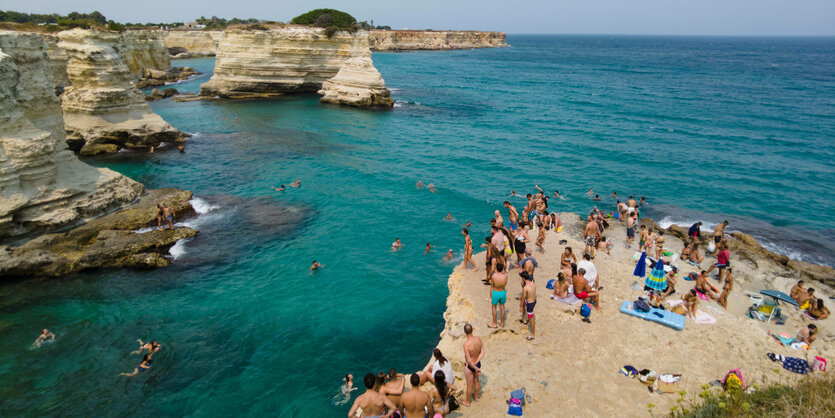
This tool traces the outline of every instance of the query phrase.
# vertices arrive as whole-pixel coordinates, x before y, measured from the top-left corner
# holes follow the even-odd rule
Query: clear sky
[[[424,29],[422,28],[493,30],[511,33],[628,34],[731,35],[835,35],[835,0],[524,0],[430,0],[408,1],[378,0],[276,0],[204,0],[200,1],[154,0],[127,1],[121,0],[0,0],[0,10],[12,10],[31,13],[67,13],[71,11],[88,12],[98,10],[108,18],[121,22],[158,22],[189,21],[200,16],[233,17],[285,21],[310,9],[327,7],[343,10],[360,20],[374,20],[375,25],[388,25],[394,28]]]

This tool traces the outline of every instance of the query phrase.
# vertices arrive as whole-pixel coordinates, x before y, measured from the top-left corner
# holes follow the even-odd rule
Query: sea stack
[[[68,55],[67,74],[72,85],[66,88],[61,98],[68,144],[84,155],[115,152],[122,148],[143,149],[165,142],[184,141],[185,135],[153,113],[145,101],[144,95],[131,84],[132,75],[124,59],[122,38],[119,33],[94,30],[73,29],[59,34],[59,47]]]
[[[325,103],[341,104],[362,107],[392,107],[394,102],[381,75],[374,66],[371,57],[371,52],[368,45],[368,34],[364,32],[355,36],[352,51],[352,57],[344,62],[335,76],[324,82],[322,88],[318,93],[323,96],[320,101]]]
[[[54,93],[54,84],[46,51],[48,47],[40,35],[20,32],[0,31],[0,241],[6,240],[70,225],[84,218],[100,215],[135,200],[144,191],[142,185],[107,168],[95,168],[81,162],[66,146],[60,102]]]
[[[168,51],[165,45],[165,41],[164,32],[159,30],[129,30],[122,33],[122,54],[124,61],[133,77],[138,78],[144,76],[147,70],[167,71],[171,65]]]
[[[214,74],[210,81],[201,86],[201,95],[234,98],[268,97],[289,93],[313,93],[321,91],[328,97],[327,101],[338,103],[376,103],[383,106],[391,106],[385,99],[390,97],[382,79],[371,61],[367,32],[336,31],[329,38],[325,29],[305,26],[286,26],[278,28],[240,28],[227,30],[226,36],[220,43]],[[347,98],[363,88],[370,90],[359,95],[359,99]],[[332,80],[329,88],[323,89],[327,80]],[[356,58],[347,67],[342,66],[352,58]],[[337,75],[344,68],[343,75]]]

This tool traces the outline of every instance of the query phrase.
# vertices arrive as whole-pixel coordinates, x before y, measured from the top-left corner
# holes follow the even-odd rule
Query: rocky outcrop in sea
[[[348,60],[352,58],[362,58],[353,61],[325,92],[330,102],[350,104],[365,103],[369,100],[355,100],[346,96],[343,100],[338,97],[343,93],[349,93],[347,89],[338,89],[339,85],[351,86],[351,95],[358,94],[363,97],[380,97],[377,105],[386,105],[380,87],[385,90],[385,85],[371,62],[366,31],[351,33],[342,30],[328,37],[324,28],[288,26],[263,30],[244,28],[226,30],[226,36],[220,43],[213,77],[201,87],[201,96],[228,98],[270,97],[288,93],[318,92],[326,81],[335,78]],[[370,90],[366,92],[357,92],[361,89]]]
[[[122,148],[142,149],[168,142],[183,141],[186,136],[151,111],[144,99],[144,95],[131,84],[132,75],[122,53],[123,45],[121,34],[105,31],[76,29],[59,33],[60,41],[58,45],[68,56],[67,73],[72,85],[63,89],[62,102],[68,144],[82,154],[89,155],[115,152]]]
[[[41,35],[0,30],[0,241],[71,225],[85,218],[101,215],[136,199],[143,191],[142,185],[109,169],[92,167],[79,161],[77,157],[67,149],[60,103],[54,92],[54,84],[47,54],[48,47]]]

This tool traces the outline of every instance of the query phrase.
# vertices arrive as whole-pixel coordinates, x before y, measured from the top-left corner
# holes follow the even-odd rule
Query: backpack
[[[518,400],[522,406],[525,405],[526,399],[525,401],[526,396],[525,391],[526,393],[526,389],[524,387],[520,389],[512,391],[510,395],[512,401],[513,400]]]
[[[589,318],[591,313],[591,309],[588,304],[583,304],[580,309],[580,315],[585,318]]]

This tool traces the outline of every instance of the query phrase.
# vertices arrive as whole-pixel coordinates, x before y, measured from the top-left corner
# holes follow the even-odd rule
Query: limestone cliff
[[[131,84],[131,74],[121,55],[122,39],[119,33],[91,30],[75,29],[59,33],[59,46],[68,56],[67,73],[72,86],[66,88],[62,100],[67,141],[71,147],[89,155],[105,152],[114,152],[121,148],[145,148],[158,145],[162,142],[181,141],[185,136],[151,111],[144,99],[144,95]]]
[[[367,47],[367,32],[361,31],[355,33],[337,32],[328,38],[323,28],[288,26],[266,30],[234,29],[227,30],[226,37],[220,42],[213,78],[201,86],[201,95],[228,98],[264,97],[287,93],[318,92],[322,87],[324,82],[336,76],[340,69],[347,60],[358,55],[357,48],[365,47],[365,55],[370,62],[370,52]]]
[[[399,51],[422,50],[443,50],[502,47],[507,46],[505,32],[459,31],[429,31],[407,30],[374,30],[369,32],[369,43],[372,51]]]
[[[41,35],[21,32],[0,31],[0,242],[72,224],[86,218],[99,215],[136,199],[143,190],[142,185],[108,169],[97,169],[81,162],[66,147],[60,103],[53,90],[54,84],[47,54],[48,47]]]
[[[50,64],[52,72],[52,76],[55,87],[56,94],[60,95],[65,87],[71,85],[66,71],[68,58],[65,52],[58,46],[59,38],[54,35],[42,35],[47,45],[47,54]]]
[[[172,58],[185,58],[205,56],[215,56],[217,52],[219,42],[225,37],[225,33],[221,31],[196,31],[173,30],[165,32],[165,44]]]
[[[318,93],[323,96],[320,102],[365,107],[391,107],[394,103],[382,77],[373,65],[371,58],[371,53],[368,47],[367,36],[356,36],[352,50],[353,56],[344,62],[335,76],[324,82],[322,88]]]
[[[152,70],[167,71],[171,65],[169,56],[164,37],[164,32],[160,30],[130,30],[122,33],[121,37],[122,43],[121,50],[123,59],[133,77],[137,78],[143,76],[146,70]]]

